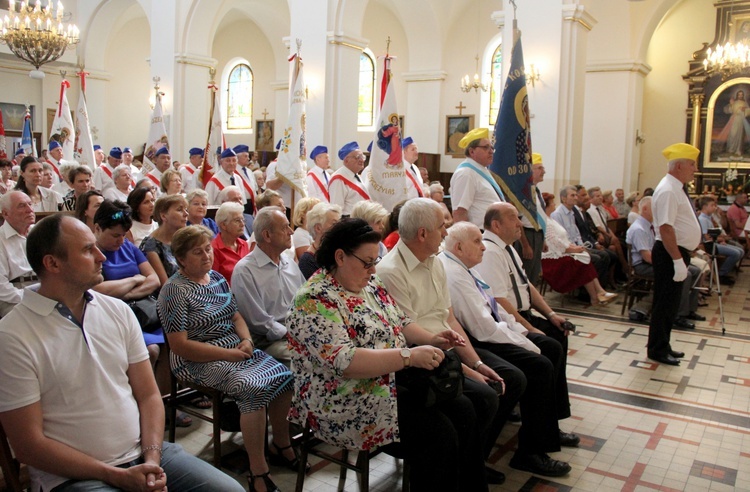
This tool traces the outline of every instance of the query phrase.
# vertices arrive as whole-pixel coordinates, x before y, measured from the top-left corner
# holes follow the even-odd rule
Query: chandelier
[[[68,46],[79,42],[79,30],[76,25],[69,23],[63,24],[63,4],[58,0],[54,17],[52,13],[52,6],[53,0],[49,0],[47,7],[41,7],[41,0],[36,0],[35,6],[31,6],[30,1],[21,1],[16,11],[16,0],[9,0],[9,17],[7,14],[2,23],[2,32],[0,36],[0,42],[7,44],[10,50],[18,57],[32,64],[36,69],[28,74],[33,78],[44,78],[44,73],[38,70],[43,64],[54,61],[61,57]]]
[[[726,44],[717,46],[715,50],[708,48],[703,63],[704,68],[707,73],[720,73],[724,78],[741,72],[750,66],[750,46],[743,42],[734,43],[728,42]]]
[[[480,77],[478,73],[479,69],[479,58],[478,53],[475,58],[476,62],[476,70],[473,79],[470,79],[468,73],[463,77],[461,81],[461,91],[469,93],[472,89],[477,93],[480,88],[485,93],[488,89],[488,84],[484,84],[480,79]]]

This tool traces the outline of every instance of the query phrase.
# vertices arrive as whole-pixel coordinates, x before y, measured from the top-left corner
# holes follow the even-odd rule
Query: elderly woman
[[[380,203],[368,200],[364,200],[357,203],[352,210],[350,217],[365,220],[372,229],[382,237],[379,243],[379,255],[382,259],[388,252],[388,249],[383,242],[385,228],[389,217],[389,213]]]
[[[605,209],[612,219],[618,219],[619,215],[614,205],[614,196],[612,190],[606,190],[602,192],[602,198],[603,200],[602,205],[604,209]]]
[[[265,180],[266,182],[265,174],[260,169],[256,169],[253,173],[258,187],[258,193],[263,193],[265,190]]]
[[[626,199],[626,204],[632,208],[628,214],[628,226],[635,222],[639,216],[639,207],[640,199],[637,192],[632,192]]]
[[[411,462],[411,486],[424,490],[487,490],[480,447],[468,444],[472,439],[458,439],[457,435],[468,436],[476,432],[474,409],[465,395],[427,407],[406,389],[398,386],[396,373],[408,366],[430,370],[437,367],[445,355],[439,348],[465,344],[464,340],[450,329],[434,336],[406,317],[375,274],[380,237],[364,220],[347,218],[335,224],[325,235],[316,256],[322,268],[305,283],[297,293],[287,320],[294,388],[290,420],[301,425],[308,425],[315,436],[330,444],[352,450],[373,449],[400,440],[406,458]]]
[[[178,266],[171,249],[172,238],[177,231],[186,226],[187,218],[187,202],[183,196],[178,194],[162,196],[155,202],[153,216],[159,226],[149,236],[143,239],[140,248],[158,275],[161,286],[165,285],[168,279],[177,272]]]
[[[155,200],[154,193],[150,187],[137,187],[128,196],[127,202],[132,211],[133,224],[130,230],[127,234],[126,238],[139,248],[144,238],[150,235],[159,226],[153,218]]]
[[[212,232],[202,226],[189,226],[177,231],[172,240],[173,251],[179,267],[178,271],[166,284],[159,295],[158,310],[164,326],[172,353],[170,359],[172,371],[178,378],[220,390],[235,400],[241,413],[240,425],[250,464],[249,490],[278,490],[272,480],[264,453],[267,413],[273,429],[273,446],[277,452],[271,455],[279,462],[295,468],[298,462],[290,443],[289,428],[286,418],[291,399],[292,379],[288,369],[260,350],[255,349],[247,326],[238,311],[237,305],[224,278],[211,269],[213,263]]]
[[[12,170],[13,165],[11,161],[7,159],[2,158],[0,161],[0,195],[4,195],[10,191],[12,191],[15,186],[15,182],[11,180]]]
[[[385,238],[383,242],[389,251],[394,247],[400,238],[400,234],[398,232],[398,222],[400,211],[406,201],[403,201],[395,205],[389,216],[387,227],[385,233]]]
[[[341,208],[339,205],[322,202],[315,205],[307,214],[307,224],[313,241],[306,252],[301,255],[299,259],[299,267],[305,279],[309,279],[319,267],[315,256],[325,233],[341,218]]]
[[[564,227],[553,220],[548,220],[545,238],[548,250],[542,253],[542,275],[545,281],[557,292],[566,293],[583,286],[589,295],[592,305],[607,304],[616,298],[619,294],[606,292],[599,282],[596,270],[591,263],[591,259],[584,246],[578,246],[571,243]],[[543,198],[545,202],[545,212],[549,218],[556,207],[554,195],[543,192]]]
[[[51,189],[56,182],[55,178],[56,174],[51,164],[44,162],[42,164],[43,168],[42,173],[42,180],[40,186],[45,187],[43,188]]]
[[[103,193],[105,198],[112,200],[119,200],[126,203],[128,196],[131,191],[132,172],[129,165],[121,164],[114,169],[112,173],[112,179],[115,186],[106,188]]]
[[[20,162],[20,174],[15,189],[26,193],[32,201],[32,207],[35,212],[57,212],[59,209],[58,204],[62,202],[61,196],[52,190],[41,186],[42,180],[43,166],[34,156],[27,156]]]
[[[295,207],[292,219],[292,224],[294,231],[292,241],[295,248],[295,255],[297,262],[302,254],[307,251],[312,242],[312,237],[307,226],[307,214],[320,200],[313,197],[306,197],[299,200]]]
[[[221,274],[231,286],[232,273],[237,262],[249,253],[249,247],[246,241],[240,237],[244,231],[245,222],[243,205],[233,202],[226,202],[219,207],[216,216],[219,232],[213,239],[211,243],[214,253],[213,269]]]
[[[75,212],[76,217],[83,222],[94,232],[95,229],[94,224],[95,215],[99,207],[104,200],[103,196],[99,191],[91,190],[80,195],[76,201]]]
[[[182,180],[181,173],[177,170],[173,169],[169,169],[163,173],[160,182],[160,188],[162,193],[166,195],[174,195],[182,193]]]
[[[188,220],[187,225],[202,225],[210,229],[215,235],[219,233],[219,229],[216,222],[212,219],[206,217],[208,206],[208,195],[203,189],[195,189],[186,195],[186,199],[188,203]]]

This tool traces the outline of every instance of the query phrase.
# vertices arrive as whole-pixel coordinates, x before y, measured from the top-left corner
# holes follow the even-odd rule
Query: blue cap
[[[97,144],[93,145],[93,151],[100,150],[101,150],[101,146]]]
[[[249,148],[247,145],[241,144],[239,145],[238,145],[233,148],[234,152],[238,154],[241,153],[249,153]]]
[[[60,148],[62,147],[60,143],[58,141],[54,140],[53,140],[49,142],[48,146],[48,150],[51,151],[55,149]]]
[[[203,149],[195,147],[189,150],[189,154],[190,156],[199,155],[202,157],[204,156],[204,149]]]
[[[319,155],[323,153],[328,153],[328,151],[327,147],[323,146],[316,146],[311,152],[309,157],[313,160]]]
[[[26,153],[25,152],[23,148],[24,147],[19,147],[16,152],[15,154],[16,156],[22,154]]]
[[[114,147],[109,151],[109,156],[115,159],[121,159],[122,157],[122,150],[118,147]]]
[[[129,147],[125,147],[122,149],[122,153],[132,153],[132,149]]]
[[[281,139],[279,139],[275,147],[277,151],[278,149],[279,151],[281,144]]]
[[[154,157],[157,157],[161,155],[170,155],[170,153],[168,147],[164,146],[162,146],[162,147],[158,149],[154,155]]]
[[[371,154],[373,142],[371,141],[368,146],[367,148],[367,152],[370,152]]]
[[[410,145],[414,143],[413,138],[409,136],[403,139],[401,144],[404,149]]]
[[[222,152],[220,156],[222,159],[230,157],[236,157],[236,152],[231,148],[227,148]]]
[[[342,160],[350,153],[354,151],[359,149],[359,144],[355,141],[354,141],[344,145],[338,152],[338,157]]]

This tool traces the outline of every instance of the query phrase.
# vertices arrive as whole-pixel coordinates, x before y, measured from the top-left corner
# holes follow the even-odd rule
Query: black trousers
[[[680,304],[684,281],[680,282],[673,281],[674,271],[673,259],[666,250],[662,242],[657,240],[652,250],[652,262],[654,273],[654,298],[648,336],[647,350],[648,356],[666,357],[671,349],[670,342],[671,330],[677,314]],[[689,266],[690,256],[688,251],[680,248],[684,262]]]
[[[509,362],[522,371],[527,381],[526,390],[520,400],[522,423],[518,439],[518,454],[536,454],[560,451],[559,439],[558,412],[556,378],[561,362],[562,348],[560,344],[550,337],[538,334],[529,334],[529,339],[540,348],[542,354],[537,354],[526,349],[512,344],[504,344],[477,342],[476,346],[489,351]]]
[[[410,485],[412,490],[431,492],[436,490],[457,491],[477,491],[484,492],[488,490],[483,459],[481,453],[477,415],[472,402],[465,394],[451,401],[437,404],[425,409],[421,403],[411,399],[407,389],[398,386],[398,408],[399,428],[404,456],[410,460],[411,470]]]
[[[598,278],[601,284],[605,286],[608,282],[609,276],[610,257],[607,249],[601,250],[593,248],[587,249],[592,259],[592,264],[596,270]]]
[[[514,246],[522,260],[524,270],[530,282],[535,286],[539,285],[542,268],[541,265],[541,257],[545,238],[541,229],[537,231],[532,228],[527,228],[523,227],[523,232],[533,251],[533,259],[525,259],[523,256],[523,247],[520,241],[515,241]]]

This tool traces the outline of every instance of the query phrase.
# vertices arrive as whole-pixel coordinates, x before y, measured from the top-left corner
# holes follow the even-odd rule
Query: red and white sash
[[[329,181],[329,187],[333,182],[337,180],[341,180],[345,186],[347,186],[359,194],[362,198],[366,200],[370,200],[370,196],[359,186],[348,179],[339,174],[340,175],[333,175]]]
[[[317,185],[320,189],[327,201],[330,202],[330,198],[329,193],[327,189],[318,176],[312,171],[310,171],[307,176],[311,176],[313,180]]]
[[[155,177],[149,173],[149,174],[145,175],[157,186],[159,186],[161,185],[160,180]],[[110,176],[111,178],[111,173]]]
[[[51,165],[55,173],[61,181],[64,181],[62,177],[56,164],[50,160],[48,159],[47,158],[46,162]]]
[[[424,197],[424,192],[423,194],[422,188],[419,183],[416,179],[412,172],[410,172],[410,169],[406,169],[408,170],[405,170],[406,174],[413,184],[416,189],[418,193],[419,197]]]

